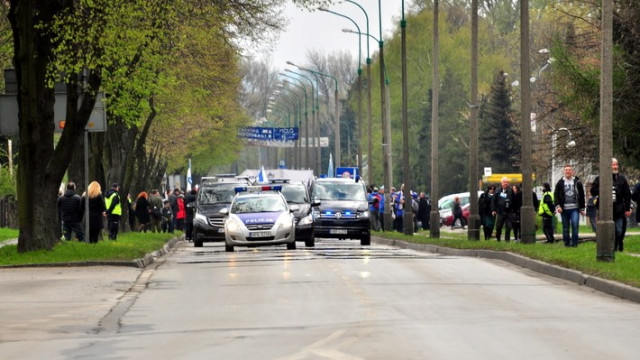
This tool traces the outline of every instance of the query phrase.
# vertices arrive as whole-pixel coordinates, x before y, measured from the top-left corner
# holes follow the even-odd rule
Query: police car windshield
[[[305,188],[303,184],[291,184],[287,185],[283,185],[281,192],[282,194],[288,202],[293,203],[301,204],[309,202]]]
[[[277,212],[282,212],[287,210],[284,202],[280,196],[276,195],[251,195],[249,196],[238,196],[233,203],[231,209],[231,213],[237,214],[250,213]]]
[[[318,182],[314,185],[313,196],[314,201],[333,200],[366,201],[366,197],[364,187],[362,184],[356,183],[320,183]]]
[[[199,204],[204,205],[214,204],[221,203],[231,203],[235,194],[235,188],[239,184],[219,184],[210,187],[206,186],[201,187],[199,192],[198,197]]]

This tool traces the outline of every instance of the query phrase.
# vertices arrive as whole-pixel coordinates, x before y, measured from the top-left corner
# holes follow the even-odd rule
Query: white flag
[[[189,192],[191,191],[192,185],[191,165],[191,159],[189,159],[189,162],[187,174],[187,179],[186,191]]]
[[[257,182],[261,184],[265,184],[268,183],[268,178],[265,170],[263,165],[261,165],[261,168],[259,173],[258,174],[257,178]]]

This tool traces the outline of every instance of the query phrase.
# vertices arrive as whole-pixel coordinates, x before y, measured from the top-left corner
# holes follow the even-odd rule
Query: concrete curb
[[[168,241],[163,247],[163,248],[145,255],[144,257],[132,260],[127,260],[117,261],[119,260],[107,261],[100,260],[94,261],[71,262],[63,263],[37,264],[11,265],[0,266],[0,269],[5,268],[15,268],[38,267],[71,267],[94,266],[126,266],[139,268],[143,269],[156,261],[156,259],[165,255],[181,241],[182,237],[179,238],[175,237]]]
[[[640,289],[624,284],[608,280],[585,274],[579,271],[565,268],[555,265],[532,259],[521,255],[503,251],[458,249],[445,247],[431,244],[423,244],[413,243],[395,239],[389,239],[372,236],[371,238],[373,242],[417,251],[428,252],[451,256],[462,256],[501,260],[550,276],[570,281],[582,286],[586,286],[597,291],[635,302],[640,304]]]

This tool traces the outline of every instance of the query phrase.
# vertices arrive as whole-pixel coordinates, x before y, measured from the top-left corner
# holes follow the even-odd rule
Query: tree
[[[480,155],[481,163],[487,166],[491,166],[493,171],[497,173],[509,173],[520,167],[518,165],[520,157],[520,152],[519,133],[516,119],[512,110],[510,97],[511,93],[506,83],[506,76],[501,70],[494,79],[486,106],[481,108],[480,119],[479,148],[483,150]]]
[[[13,34],[14,60],[18,85],[19,126],[20,130],[18,185],[20,235],[17,249],[21,252],[42,249],[51,249],[58,240],[50,225],[57,223],[56,213],[50,209],[55,202],[58,188],[88,120],[95,101],[95,97],[107,78],[112,85],[119,84],[128,88],[110,88],[110,94],[118,93],[121,107],[111,103],[110,111],[127,130],[124,136],[136,136],[137,130],[129,126],[143,119],[152,120],[157,112],[153,99],[160,85],[170,83],[161,81],[159,63],[167,53],[158,52],[166,44],[168,30],[182,19],[171,17],[180,9],[192,9],[202,18],[211,18],[219,24],[217,28],[224,36],[220,40],[230,43],[242,36],[259,37],[264,30],[278,25],[277,7],[284,1],[274,0],[266,3],[255,0],[237,0],[207,3],[187,0],[181,1],[158,0],[154,1],[88,1],[10,0],[8,16]],[[61,70],[65,70],[69,101],[65,129],[58,143],[54,145],[53,132],[53,107],[55,99],[52,85],[58,78]],[[132,147],[123,148],[115,137],[108,142],[112,153],[126,151]],[[201,134],[206,136],[226,127],[224,120],[220,120]],[[112,164],[108,171],[121,172],[114,177],[122,178],[124,164]],[[78,88],[84,91],[79,109],[75,101]],[[116,81],[130,78],[147,80],[147,87],[139,86],[145,81]],[[316,2],[312,0],[298,0],[302,5]],[[179,40],[181,34],[175,31],[173,40]],[[225,111],[225,107],[217,107],[218,115]],[[136,149],[144,149],[143,143],[138,142]],[[196,139],[202,143],[206,141],[203,136]],[[227,96],[222,102],[232,101]],[[236,58],[224,64],[235,63]]]

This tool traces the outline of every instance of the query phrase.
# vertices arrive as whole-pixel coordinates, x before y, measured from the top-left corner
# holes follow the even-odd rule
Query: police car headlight
[[[244,225],[240,219],[238,217],[234,216],[230,216],[226,221],[225,226],[225,228],[228,233],[237,233],[241,232],[244,227]]]
[[[274,225],[274,229],[275,227],[276,231],[285,230],[291,228],[292,224],[291,219],[291,217],[289,213],[282,213],[278,218],[275,224]]]
[[[196,213],[195,216],[194,220],[197,222],[205,224],[209,223],[208,222],[208,220],[206,216],[200,213]]]
[[[369,218],[370,212],[368,211],[363,211],[359,213],[359,217],[362,218]]]
[[[313,215],[309,215],[304,217],[298,222],[298,225],[309,225],[313,223]]]

